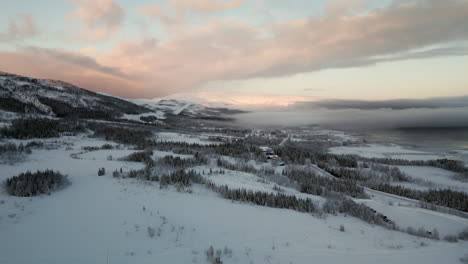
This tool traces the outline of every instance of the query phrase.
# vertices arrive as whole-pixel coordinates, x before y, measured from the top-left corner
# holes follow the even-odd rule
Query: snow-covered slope
[[[214,119],[220,119],[228,115],[242,112],[244,111],[239,110],[224,108],[215,108],[203,106],[203,105],[184,100],[168,99],[132,99],[131,102],[141,105],[163,115],[171,114],[172,115],[186,116],[195,118]]]
[[[164,119],[168,115],[182,116],[195,118],[212,119],[224,119],[227,115],[242,112],[238,110],[223,108],[212,108],[184,100],[168,99],[125,99],[101,93],[92,92],[63,81],[58,80],[38,79],[0,72],[0,119],[13,119],[25,114],[29,114],[61,117],[76,116],[83,118],[102,119],[120,118],[142,122],[153,122],[159,119]]]
[[[48,116],[54,116],[63,117],[73,115],[86,118],[101,117],[99,119],[107,117],[118,117],[124,114],[139,114],[152,111],[148,109],[125,100],[92,92],[62,81],[50,80],[43,80],[0,72],[0,110],[22,114],[40,114]]]
[[[58,149],[34,151],[26,162],[14,165],[0,164],[0,181],[25,171],[52,168],[68,174],[73,184],[50,195],[29,198],[8,196],[4,191],[0,191],[0,263],[207,263],[205,251],[211,246],[221,250],[223,263],[445,263],[458,263],[466,252],[467,242],[452,243],[416,237],[368,224],[353,217],[342,215],[321,217],[286,209],[271,208],[222,199],[215,193],[201,186],[194,185],[191,193],[179,192],[174,188],[160,188],[158,184],[141,180],[112,178],[111,172],[121,168],[125,171],[144,167],[141,163],[118,160],[133,151],[125,146],[111,150],[102,150],[73,155],[83,152],[83,146],[100,146],[109,142],[94,138],[88,138],[84,136],[62,137]],[[388,205],[387,196],[378,197],[364,202],[384,212],[404,227],[409,226],[437,227],[442,235],[453,234],[467,226],[467,220],[422,209],[408,207],[404,201],[395,201],[393,206]],[[225,174],[215,173],[205,176],[215,182],[233,187],[247,187],[254,190],[271,190],[271,185],[260,181],[256,175],[230,171]],[[96,174],[99,167],[105,167],[108,173],[100,178]],[[153,238],[149,235],[148,228],[155,228],[157,233]],[[197,170],[209,171],[209,166]],[[57,142],[57,138],[43,141]],[[161,157],[170,153],[156,153]],[[108,155],[112,155],[114,159],[108,159]],[[345,232],[339,230],[341,224]]]

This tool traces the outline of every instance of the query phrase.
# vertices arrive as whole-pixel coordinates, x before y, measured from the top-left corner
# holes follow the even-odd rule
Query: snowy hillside
[[[156,126],[132,128],[99,122],[99,126],[89,125],[90,131],[43,139],[0,138],[0,182],[26,171],[53,169],[67,175],[71,184],[46,195],[23,197],[12,196],[2,187],[0,195],[0,263],[10,264],[25,263],[229,263],[364,263],[457,263],[466,258],[467,243],[461,234],[467,234],[468,216],[463,212],[446,208],[422,208],[417,200],[366,188],[361,190],[352,183],[336,197],[303,188],[304,180],[316,179],[319,187],[332,190],[342,181],[329,173],[329,165],[339,166],[345,160],[351,162],[354,158],[323,153],[307,162],[300,162],[300,155],[294,156],[291,151],[301,151],[301,146],[325,142],[331,145],[348,142],[348,137],[331,137],[335,140],[323,140],[323,134],[312,132],[276,131],[221,130],[163,131]],[[399,166],[411,178],[430,180],[435,184],[447,183],[436,181],[440,177],[444,177],[455,185],[456,181],[447,171],[436,168]],[[271,200],[286,197],[288,201],[310,201],[313,212],[305,212],[299,207],[268,204],[268,200],[243,200],[242,195],[245,189],[245,195],[269,195]],[[332,206],[339,206],[340,199],[345,199],[367,213],[360,215],[352,211],[335,211]],[[289,164],[282,166],[278,160],[268,160],[261,149],[270,149]],[[238,190],[241,197],[227,199],[223,190]],[[378,166],[369,168],[385,175],[386,171]],[[186,183],[184,173],[192,173],[192,178]],[[16,150],[6,145],[24,146]],[[98,173],[103,167],[106,171],[99,178]],[[398,146],[398,153],[408,153]],[[466,186],[465,182],[458,181],[458,186]],[[321,164],[332,157],[331,163]],[[356,188],[357,195],[349,190]],[[165,173],[177,173],[169,177]],[[149,129],[144,134],[140,129]]]
[[[136,99],[125,99],[101,93],[95,93],[78,87],[72,84],[58,80],[43,80],[0,72],[0,119],[11,120],[24,115],[59,117],[75,117],[92,119],[111,120],[118,118],[145,123],[152,123],[160,121],[168,115],[195,118],[221,120],[229,119],[229,115],[242,112],[242,111],[223,108],[211,108],[184,100],[164,99],[160,100]]]
[[[219,108],[207,107],[200,104],[195,103],[184,100],[168,99],[155,99],[151,100],[147,99],[130,99],[130,101],[148,108],[151,109],[157,113],[159,113],[159,116],[164,116],[168,114],[173,115],[177,115],[191,117],[195,118],[210,119],[221,119],[226,118],[230,115],[244,112],[243,111],[234,109],[223,108]]]
[[[139,114],[152,111],[148,109],[115,97],[107,96],[92,92],[75,86],[66,82],[50,80],[43,80],[5,73],[0,73],[0,110],[22,114],[38,114],[48,116],[64,117],[73,116],[96,119],[107,119],[120,116],[124,114]]]

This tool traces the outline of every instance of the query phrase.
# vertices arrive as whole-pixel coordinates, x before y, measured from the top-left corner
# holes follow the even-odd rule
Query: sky
[[[209,102],[222,102],[233,105],[256,106],[289,106],[299,102],[338,100],[369,100],[416,99],[440,97],[460,97],[468,94],[468,0],[185,0],[17,0],[2,2],[0,10],[0,70],[40,78],[60,79],[91,90],[129,98],[157,98],[170,96]]]

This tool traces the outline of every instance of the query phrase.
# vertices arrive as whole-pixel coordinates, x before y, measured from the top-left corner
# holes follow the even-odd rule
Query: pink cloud
[[[362,7],[330,7],[334,15],[305,19],[291,20],[269,25],[255,26],[237,19],[217,19],[198,27],[187,26],[162,41],[149,37],[138,40],[129,40],[118,42],[112,50],[98,53],[92,58],[77,54],[66,54],[58,51],[51,53],[43,52],[39,54],[22,50],[12,53],[0,53],[0,67],[5,70],[75,81],[87,88],[97,89],[121,96],[136,97],[153,97],[195,90],[209,81],[241,79],[256,77],[281,76],[330,68],[363,66],[390,60],[450,55],[456,56],[468,54],[466,49],[455,49],[448,48],[421,52],[422,48],[468,40],[468,1],[445,1],[429,0],[415,2],[411,4],[402,3],[366,13],[352,13]],[[31,64],[18,62],[31,61]]]
[[[170,0],[163,4],[157,4],[142,6],[139,10],[142,15],[158,19],[166,28],[168,32],[183,30],[182,26],[187,26],[193,19],[206,20],[208,15],[225,11],[239,7],[243,4],[244,0],[231,0],[227,1],[211,0]]]
[[[172,14],[164,10],[163,9],[160,5],[150,5],[148,6],[144,6],[140,8],[140,13],[145,16],[147,16],[151,18],[159,19],[164,26],[168,28],[174,27],[175,26],[179,26],[183,24],[185,19],[182,13],[178,12],[179,13],[172,13]]]
[[[112,0],[72,0],[77,5],[77,9],[68,15],[69,19],[77,20],[83,23],[85,30],[80,34],[87,39],[95,41],[108,39],[117,32],[124,18],[124,10]]]
[[[136,95],[143,96],[140,84],[121,74],[118,69],[107,67],[99,64],[92,58],[75,53],[68,52],[60,50],[48,49],[27,48],[14,52],[0,52],[0,67],[3,71],[15,73],[38,78],[63,80],[91,90],[115,94],[120,94],[124,91],[129,92],[135,92]]]
[[[235,8],[240,6],[245,0],[231,0],[227,1],[211,0],[171,0],[170,5],[175,8],[184,9],[192,11],[205,12],[220,12]]]
[[[19,40],[36,36],[39,32],[39,31],[32,15],[30,14],[19,14],[14,18],[10,19],[8,25],[6,33],[0,35],[0,40],[4,40],[8,41],[13,40]]]
[[[331,17],[337,17],[345,15],[349,15],[353,13],[354,12],[362,11],[366,9],[372,0],[329,0],[326,5],[325,10],[326,16]]]

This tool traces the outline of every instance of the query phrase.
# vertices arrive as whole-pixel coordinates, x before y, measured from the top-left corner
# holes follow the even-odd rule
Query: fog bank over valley
[[[416,100],[412,99],[378,101],[340,100],[328,100],[313,102],[303,102],[294,104],[285,109],[251,112],[244,114],[240,114],[236,116],[237,123],[246,126],[260,126],[264,127],[273,126],[292,126],[317,125],[339,129],[382,128],[425,127],[435,128],[436,127],[468,127],[468,96],[463,96],[459,97],[455,97],[420,99]]]

